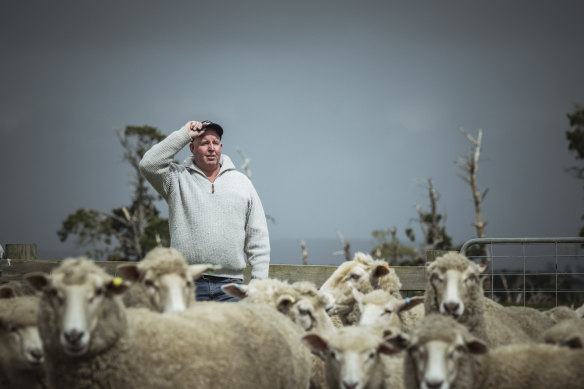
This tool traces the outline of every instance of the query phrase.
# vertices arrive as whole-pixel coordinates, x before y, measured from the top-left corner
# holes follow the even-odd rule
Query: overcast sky
[[[0,14],[1,69],[0,74],[0,243],[37,243],[39,258],[76,253],[70,243],[60,244],[56,232],[67,215],[82,207],[106,211],[131,203],[130,170],[125,164],[115,131],[129,125],[153,125],[168,135],[189,120],[212,120],[224,125],[223,150],[239,166],[243,163],[235,148],[240,147],[251,160],[252,178],[267,213],[277,220],[269,225],[272,242],[335,238],[340,231],[348,240],[371,240],[371,231],[397,226],[401,238],[406,227],[415,227],[416,204],[429,208],[423,182],[430,177],[440,195],[438,210],[447,216],[446,228],[456,244],[475,237],[473,204],[469,187],[458,175],[457,158],[468,153],[472,144],[457,130],[461,126],[475,136],[480,127],[485,132],[478,179],[479,189],[490,188],[484,203],[487,237],[576,236],[582,223],[584,186],[563,170],[577,163],[568,150],[564,132],[570,129],[566,114],[584,102],[584,35],[581,28],[584,2],[580,1],[304,1],[3,1]],[[286,253],[276,251],[273,262],[285,262]],[[177,158],[181,160],[188,156],[186,148]],[[158,204],[166,216],[166,203]]]

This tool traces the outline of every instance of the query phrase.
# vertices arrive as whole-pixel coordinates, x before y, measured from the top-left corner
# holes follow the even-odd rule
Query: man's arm
[[[140,162],[139,167],[142,174],[151,184],[155,189],[159,193],[164,197],[168,196],[170,182],[167,178],[172,165],[174,156],[186,145],[193,139],[203,134],[206,123],[194,121],[189,121],[180,129],[170,134],[170,135],[147,151]]]
[[[250,209],[246,231],[245,252],[251,267],[251,279],[263,279],[268,278],[269,273],[270,253],[270,249],[269,236],[266,219],[263,207],[255,189],[252,186],[252,203]]]

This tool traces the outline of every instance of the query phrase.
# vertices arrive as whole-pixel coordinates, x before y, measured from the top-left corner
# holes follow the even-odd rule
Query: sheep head
[[[425,317],[420,324],[414,329],[408,343],[401,343],[407,350],[405,357],[405,379],[417,381],[410,387],[445,389],[456,387],[470,387],[472,383],[463,383],[461,377],[467,377],[471,376],[465,373],[466,369],[472,369],[473,365],[468,361],[468,356],[472,354],[482,354],[487,352],[488,348],[485,343],[471,335],[465,327],[456,322],[451,317],[434,314]],[[400,343],[395,343],[395,347],[400,348]]]
[[[374,289],[373,284],[379,284],[379,278],[386,274],[389,270],[388,264],[381,261],[374,261],[369,255],[362,253],[356,253],[354,260],[342,263],[331,275],[320,288],[320,293],[326,296],[329,301],[327,308],[328,314],[348,314],[353,308],[355,301],[353,294],[353,289],[363,293],[368,293]]]
[[[0,365],[7,369],[21,370],[40,369],[44,356],[42,345],[36,322],[38,307],[38,298],[30,297],[15,297],[0,301],[0,343],[2,346],[2,351],[0,354]]]
[[[483,290],[479,277],[486,267],[482,265],[475,264],[463,255],[455,253],[449,253],[433,261],[428,267],[428,272],[426,292],[426,312],[438,312],[442,314],[451,316],[455,319],[464,322],[468,307],[470,302],[477,300],[483,297]]]
[[[109,338],[98,331],[98,324],[101,318],[115,316],[118,311],[112,310],[112,303],[121,306],[121,301],[113,301],[114,297],[124,292],[128,288],[121,278],[115,278],[104,271],[87,258],[65,259],[58,268],[50,275],[42,273],[28,273],[24,278],[36,289],[42,292],[41,299],[41,314],[39,318],[39,329],[43,328],[51,329],[53,333],[42,334],[44,343],[44,336],[56,336],[63,352],[69,356],[76,357],[86,354],[92,345],[92,338],[98,338],[93,340],[93,346],[98,349],[104,346],[99,342],[107,342]],[[101,337],[93,336],[96,331],[100,333]]]
[[[402,322],[401,313],[409,310],[419,304],[424,302],[424,296],[417,296],[405,299],[399,298],[390,293],[383,290],[376,290],[364,295],[356,290],[353,295],[359,306],[359,310],[361,314],[359,322],[360,325],[383,325],[387,327],[391,327],[402,328]]]
[[[327,382],[331,388],[359,388],[378,387],[383,380],[382,355],[392,355],[399,351],[386,341],[382,333],[367,326],[350,326],[342,328],[328,336],[313,334],[307,334],[302,339],[312,352],[324,360],[326,367]],[[379,381],[374,383],[370,381]]]
[[[208,264],[200,264],[188,265],[183,255],[177,249],[162,247],[157,247],[148,252],[141,262],[118,265],[117,270],[122,277],[133,284],[133,292],[138,289],[145,295],[148,301],[148,307],[153,310],[162,313],[183,311],[190,307],[195,301],[195,280],[201,277],[204,272],[216,270],[221,267]]]

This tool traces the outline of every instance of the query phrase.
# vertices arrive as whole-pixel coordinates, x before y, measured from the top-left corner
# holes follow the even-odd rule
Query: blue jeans
[[[225,293],[221,288],[222,285],[233,283],[242,284],[242,280],[238,278],[217,277],[217,276],[204,275],[195,281],[196,289],[196,301],[209,301],[211,300],[223,302],[236,302],[240,300]]]

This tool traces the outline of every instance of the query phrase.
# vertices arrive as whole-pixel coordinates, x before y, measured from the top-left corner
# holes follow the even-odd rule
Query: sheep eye
[[[99,288],[95,290],[94,294],[89,300],[89,302],[91,302],[95,301],[95,299],[103,295],[104,294],[104,290],[103,288]]]
[[[18,332],[18,328],[15,326],[13,326],[9,328],[9,331],[13,333],[17,333]]]
[[[466,278],[465,283],[469,284],[467,285],[471,285],[475,283],[476,283],[477,278],[476,275],[473,274]]]
[[[193,283],[193,282],[189,280],[189,281],[186,282],[186,287],[188,288],[192,287]]]
[[[54,289],[51,289],[47,292],[50,298],[58,300],[62,300],[61,299],[57,290],[57,289],[52,288]]]
[[[384,315],[390,315],[392,314],[392,310],[388,308],[386,308],[383,314]]]
[[[359,280],[361,278],[359,274],[351,274],[349,278],[352,280]]]
[[[369,359],[373,359],[375,356],[375,351],[374,353],[373,351],[369,353],[368,358]]]
[[[432,274],[431,278],[431,282],[435,284],[439,284],[443,282],[442,278],[437,274]]]
[[[146,287],[153,288],[155,287],[155,285],[154,281],[150,280],[151,279],[148,279],[144,280],[144,283]]]
[[[338,357],[337,353],[333,350],[331,350],[330,353],[331,358],[335,359],[336,361],[338,358]]]

